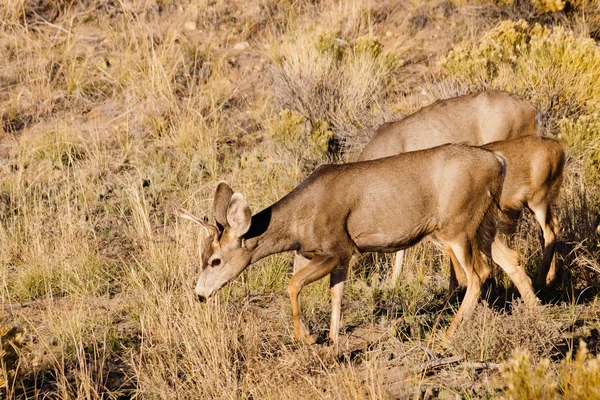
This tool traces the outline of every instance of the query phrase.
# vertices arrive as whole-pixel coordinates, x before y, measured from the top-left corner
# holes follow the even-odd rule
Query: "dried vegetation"
[[[6,398],[36,399],[211,398],[403,398],[407,397],[524,398],[595,398],[599,386],[597,353],[600,340],[597,299],[600,207],[599,47],[600,13],[594,1],[494,1],[332,2],[161,0],[106,1],[14,0],[0,3],[0,207],[0,298],[4,309],[0,337],[0,385]],[[514,299],[509,281],[496,272],[483,303],[446,350],[440,339],[457,305],[445,297],[449,262],[435,244],[426,242],[407,252],[405,278],[396,289],[383,285],[392,261],[384,254],[363,258],[353,270],[346,290],[341,345],[304,347],[294,342],[286,286],[291,273],[290,255],[277,255],[259,262],[219,294],[210,308],[193,301],[192,290],[198,271],[196,230],[172,216],[173,205],[180,204],[200,215],[210,215],[212,193],[218,179],[227,179],[258,210],[286,194],[321,162],[350,160],[378,123],[405,115],[438,99],[492,86],[518,92],[542,108],[549,134],[559,136],[567,144],[570,158],[558,212],[561,219],[560,278],[556,287],[542,295],[547,305],[534,315]],[[325,338],[329,315],[328,282],[319,282],[306,289],[303,304],[311,329]],[[510,240],[532,271],[540,260],[537,227],[528,215]]]

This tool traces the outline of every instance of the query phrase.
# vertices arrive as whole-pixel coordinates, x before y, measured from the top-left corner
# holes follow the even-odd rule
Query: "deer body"
[[[244,198],[222,181],[217,188],[214,204],[217,226],[211,225],[185,212],[181,215],[201,225],[206,239],[202,251],[203,268],[196,287],[196,294],[201,300],[210,297],[222,286],[236,277],[249,265],[268,255],[294,249],[310,260],[306,266],[294,274],[288,288],[292,305],[295,335],[301,341],[313,343],[314,339],[301,321],[299,295],[303,287],[330,274],[332,309],[330,339],[336,342],[338,335],[343,287],[351,257],[358,253],[370,251],[392,252],[411,246],[430,234],[452,249],[467,282],[467,293],[448,331],[450,335],[460,320],[470,314],[479,296],[481,284],[489,274],[487,266],[481,262],[481,253],[491,257],[507,271],[527,301],[537,301],[524,270],[509,257],[511,251],[494,239],[493,213],[500,194],[505,172],[502,158],[489,151],[461,145],[447,145],[431,149],[370,161],[339,165],[322,166],[291,192],[273,205],[253,216]]]
[[[463,146],[450,146],[438,150],[407,154],[400,158],[382,159],[369,162],[338,165],[328,165],[320,167],[297,188],[279,202],[276,206],[289,208],[290,230],[297,239],[300,254],[311,256],[327,254],[344,250],[348,257],[357,252],[391,252],[411,246],[432,232],[448,229],[448,220],[465,217],[464,206],[476,208],[473,203],[479,203],[474,194],[466,190],[476,188],[484,195],[487,187],[495,181],[485,182],[491,177],[466,174],[470,162],[478,162],[470,151]],[[479,153],[488,163],[495,158],[492,154]]]
[[[359,160],[370,160],[433,147],[448,143],[465,143],[473,146],[477,146],[492,142],[530,135],[536,135],[538,131],[537,109],[534,105],[507,92],[491,90],[480,93],[465,95],[436,102],[398,121],[383,124],[374,134],[359,156]]]

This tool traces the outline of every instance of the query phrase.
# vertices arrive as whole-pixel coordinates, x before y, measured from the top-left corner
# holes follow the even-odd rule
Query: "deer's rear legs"
[[[496,236],[491,247],[491,254],[493,261],[499,265],[509,276],[521,295],[525,303],[530,305],[539,304],[539,300],[535,295],[530,278],[526,275],[524,268],[519,263],[519,253],[509,248]]]
[[[401,250],[397,252],[396,251],[395,257],[392,276],[390,281],[387,283],[391,286],[396,286],[400,278],[402,271],[405,250]]]
[[[543,239],[543,255],[542,262],[538,270],[538,274],[536,280],[536,287],[540,289],[553,282],[556,276],[556,261],[554,256],[555,250],[555,240],[558,233],[557,223],[548,204],[546,202],[538,205],[532,206],[530,204],[530,208],[533,212],[537,221],[542,229]]]
[[[294,334],[297,340],[307,344],[315,344],[316,338],[312,336],[302,321],[301,314],[299,295],[303,287],[313,282],[322,278],[333,271],[340,263],[339,257],[329,257],[315,256],[306,266],[294,274],[289,284],[288,291],[291,300],[294,330]]]

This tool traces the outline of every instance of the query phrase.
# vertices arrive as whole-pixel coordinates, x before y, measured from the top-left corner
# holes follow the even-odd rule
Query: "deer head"
[[[178,210],[177,214],[182,218],[187,219],[199,225],[200,229],[199,238],[199,250],[202,269],[195,290],[196,295],[200,301],[205,301],[213,295],[222,287],[235,278],[250,264],[251,256],[251,251],[245,247],[243,236],[250,228],[252,214],[247,202],[240,193],[235,193],[226,182],[220,181],[217,187],[214,199],[214,213],[217,225],[210,224],[182,209]]]

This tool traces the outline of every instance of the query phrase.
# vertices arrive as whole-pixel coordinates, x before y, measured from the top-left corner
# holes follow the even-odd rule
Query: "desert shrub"
[[[312,31],[296,34],[279,48],[273,56],[274,65],[271,69],[272,90],[276,106],[290,110],[305,117],[314,124],[317,121],[324,121],[331,126],[336,134],[343,140],[350,139],[359,131],[374,127],[379,109],[378,101],[385,93],[385,83],[399,63],[392,54],[384,52],[380,43],[369,37],[359,37],[352,44],[339,37],[337,32],[326,32],[316,37]]]
[[[539,11],[541,13],[555,12],[563,10],[566,4],[565,0],[531,0],[531,2]]]
[[[540,308],[531,308],[520,301],[514,303],[510,312],[499,312],[489,308],[486,304],[478,305],[472,317],[461,325],[452,339],[451,346],[457,353],[466,355],[470,359],[489,361],[499,361],[507,358],[511,350],[517,348],[526,349],[532,358],[537,359],[541,356],[548,355],[554,347],[553,343],[560,337],[559,325],[549,318],[548,312],[539,312],[547,310]]]
[[[330,130],[326,121],[318,119],[311,122],[307,118],[288,109],[285,109],[272,119],[267,129],[269,136],[282,145],[294,152],[300,150],[305,158],[314,159],[322,158],[326,154],[334,133]]]
[[[590,9],[593,7],[592,0],[530,0],[523,2],[524,1],[506,0],[476,0],[475,2],[480,4],[501,7],[515,7],[518,9],[521,7],[534,7],[537,14],[543,14],[564,11],[567,6],[568,5],[577,10],[586,9]],[[460,4],[465,2],[461,1],[453,0]]]
[[[509,361],[503,365],[501,370],[506,386],[504,392],[504,396],[507,400],[518,399],[551,399],[556,398],[556,391],[557,385],[549,371],[551,363],[549,359],[545,358],[537,363],[533,363],[529,352],[521,350],[515,350]]]
[[[594,356],[590,354],[585,343],[581,340],[575,358],[570,352],[556,369],[547,357],[535,363],[528,351],[516,350],[508,361],[500,367],[505,384],[503,397],[507,399],[596,399],[600,397],[600,356]]]
[[[597,83],[600,78],[600,49],[593,39],[581,37],[563,27],[547,28],[537,24],[532,25],[522,20],[517,22],[511,21],[504,21],[484,35],[478,43],[467,43],[460,45],[441,61],[446,73],[463,84],[467,84],[472,90],[494,87],[525,95],[541,108],[543,112],[547,112],[554,123],[564,117],[575,117],[591,113],[598,109],[600,102],[600,90]]]
[[[600,181],[600,114],[597,112],[590,115],[585,115],[577,119],[573,119],[565,118],[559,121],[559,134],[561,139],[570,147],[571,156],[583,161],[586,181],[591,183]]]

